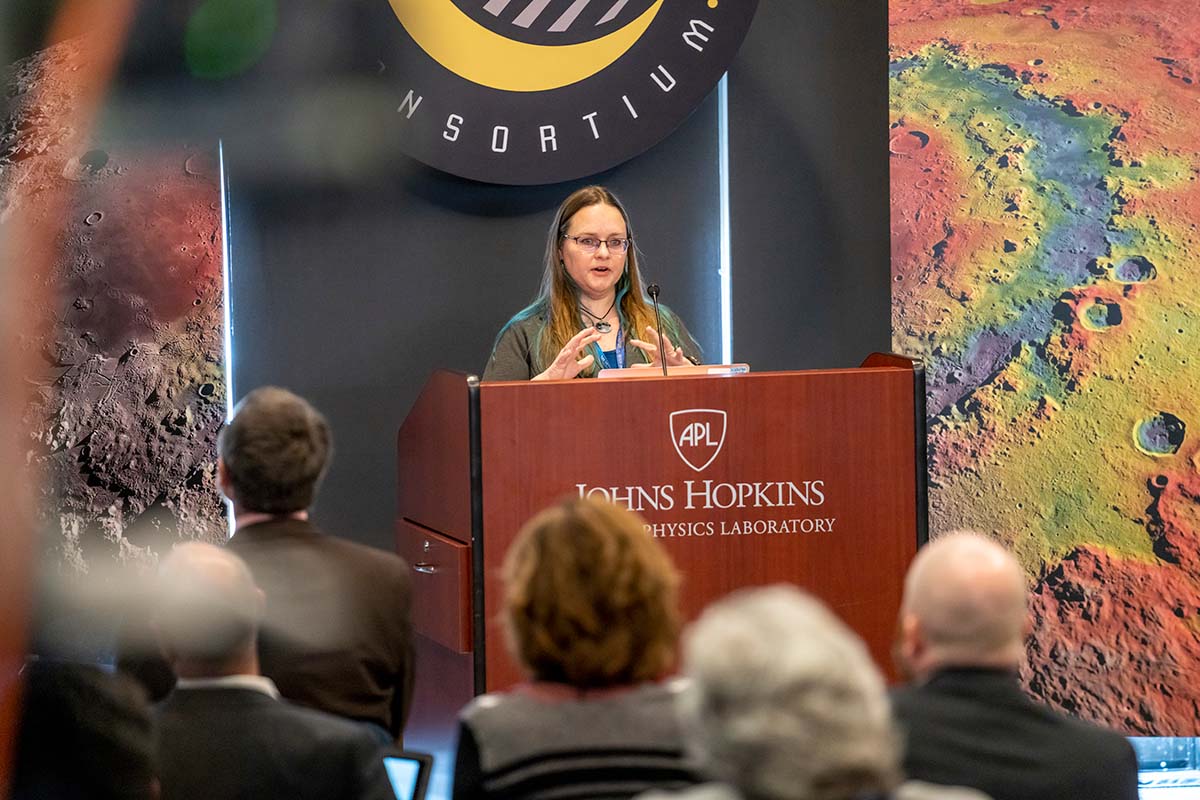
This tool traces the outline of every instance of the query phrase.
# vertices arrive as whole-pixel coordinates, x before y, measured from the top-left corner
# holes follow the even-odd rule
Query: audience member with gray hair
[[[1000,800],[1063,800],[1070,797],[1094,800],[1137,800],[1137,768],[1132,746],[1121,736],[1060,714],[1032,701],[1023,691],[1017,679],[1028,625],[1027,586],[1021,567],[1006,549],[982,535],[959,531],[939,538],[919,552],[907,574],[896,651],[899,666],[915,684],[893,694],[895,713],[906,736],[905,770],[910,776],[935,783],[956,783],[975,787]]]
[[[264,598],[244,561],[228,550],[193,541],[176,547],[160,567],[162,591],[153,623],[178,679],[175,689],[157,709],[158,757],[163,800],[258,798],[392,800],[393,795],[382,760],[383,750],[366,725],[282,701],[272,681],[260,675],[256,645],[257,630],[264,614]]]
[[[716,781],[674,796],[697,800],[853,800],[887,798],[959,800],[984,797],[975,791],[901,784],[898,738],[894,730],[883,681],[861,641],[818,601],[790,586],[740,591],[710,607],[686,635],[683,670],[691,684],[679,697],[679,712],[690,750],[709,776]]]

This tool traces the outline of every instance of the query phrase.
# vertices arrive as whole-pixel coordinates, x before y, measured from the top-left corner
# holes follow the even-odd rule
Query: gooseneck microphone
[[[658,298],[660,288],[658,284],[649,284],[646,288],[647,293],[650,297],[653,303],[660,343],[659,342],[660,358],[663,376],[668,376],[665,340],[659,307]]]

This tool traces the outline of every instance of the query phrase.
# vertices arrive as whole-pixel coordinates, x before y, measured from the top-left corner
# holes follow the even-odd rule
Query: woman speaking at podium
[[[653,310],[646,299],[638,267],[637,253],[627,215],[619,200],[603,186],[587,186],[575,191],[561,203],[548,235],[541,288],[536,301],[516,314],[500,332],[483,376],[484,380],[540,380],[594,377],[602,369],[639,365],[660,366],[664,356],[668,367],[699,363],[699,348],[680,319],[661,304],[662,336],[655,328]]]

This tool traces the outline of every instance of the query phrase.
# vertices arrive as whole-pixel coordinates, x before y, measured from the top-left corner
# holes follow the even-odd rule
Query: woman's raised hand
[[[590,366],[594,360],[594,356],[590,353],[577,360],[577,353],[602,338],[602,334],[593,327],[588,327],[578,333],[568,341],[547,369],[532,378],[532,380],[546,380],[573,379]]]
[[[648,341],[639,339],[629,339],[629,344],[638,348],[646,354],[650,361],[650,366],[660,366],[662,362],[661,354],[665,352],[667,367],[691,365],[691,361],[686,356],[681,346],[675,346],[665,333],[660,335],[651,325],[645,328]]]

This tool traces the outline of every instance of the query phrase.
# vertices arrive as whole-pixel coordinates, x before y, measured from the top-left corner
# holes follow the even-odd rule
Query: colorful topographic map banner
[[[1025,564],[1034,591],[1034,624],[1024,676],[1030,691],[1053,705],[1138,735],[1200,735],[1200,468],[1200,241],[1200,84],[1200,21],[1190,0],[1035,3],[1022,0],[890,0],[890,123],[894,348],[929,362],[931,529],[973,528],[1003,539]]]

